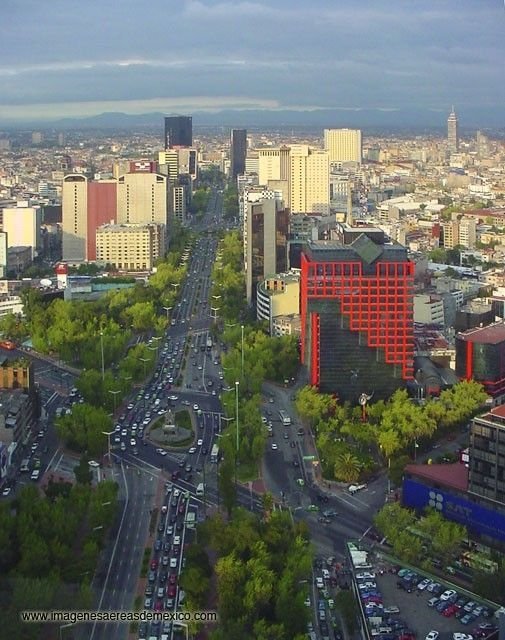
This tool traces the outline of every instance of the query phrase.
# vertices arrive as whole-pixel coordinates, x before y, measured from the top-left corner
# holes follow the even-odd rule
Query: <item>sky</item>
[[[420,110],[446,115],[453,103],[458,111],[505,112],[505,0],[147,0],[2,0],[0,28],[0,120],[47,119],[115,112],[134,114],[154,112],[183,113],[229,109],[301,110],[328,109],[343,111],[374,110],[381,112]]]

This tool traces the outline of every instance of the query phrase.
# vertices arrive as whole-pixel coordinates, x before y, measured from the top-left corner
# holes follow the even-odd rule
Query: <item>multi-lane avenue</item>
[[[193,532],[185,526],[188,511],[200,519],[219,504],[217,476],[218,465],[212,455],[214,445],[218,446],[222,425],[222,409],[219,396],[224,384],[220,356],[221,346],[209,340],[209,331],[217,310],[212,308],[211,273],[216,257],[217,240],[204,230],[221,226],[222,194],[214,189],[204,217],[194,229],[201,231],[191,249],[185,280],[180,284],[177,305],[171,311],[165,334],[149,342],[157,357],[155,370],[141,389],[137,388],[118,410],[111,440],[113,462],[94,470],[96,481],[110,477],[118,482],[120,505],[118,522],[108,543],[93,581],[98,607],[103,610],[131,610],[138,591],[140,571],[153,508],[160,509],[162,516],[153,542],[151,567],[143,596],[145,608],[176,610],[180,603],[178,576],[184,562],[181,540],[191,541]],[[362,536],[370,525],[373,513],[384,503],[385,481],[381,477],[356,496],[344,490],[332,493],[313,483],[312,464],[313,444],[310,436],[296,420],[292,403],[293,389],[265,383],[263,391],[262,417],[269,431],[262,470],[263,485],[273,494],[277,508],[289,510],[293,518],[307,520],[318,555],[343,556],[345,540]],[[149,439],[149,424],[159,416],[185,407],[190,411],[195,432],[194,443],[184,451],[164,449]],[[58,394],[68,392],[73,384],[72,374],[38,361],[37,369],[47,368],[46,383],[55,387],[46,391],[46,405],[50,417],[58,403],[63,404]],[[128,624],[109,623],[72,631],[92,640],[123,639],[128,636]],[[249,484],[237,486],[237,502],[248,510],[261,511],[261,497]],[[44,462],[50,469],[64,468],[64,456],[56,449],[57,443],[49,428]],[[138,637],[161,637],[163,627],[141,625]],[[312,511],[315,504],[331,514],[321,522],[321,514]],[[205,486],[204,497],[196,490],[202,482]],[[281,417],[280,410],[289,415],[291,424]],[[62,373],[68,378],[63,385]]]

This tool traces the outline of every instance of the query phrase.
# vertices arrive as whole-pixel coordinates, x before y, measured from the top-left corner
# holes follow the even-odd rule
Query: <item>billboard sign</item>
[[[455,495],[444,489],[427,486],[411,478],[406,478],[403,483],[403,505],[419,510],[429,507],[434,508],[447,518],[463,525],[471,531],[481,535],[485,535],[497,540],[505,541],[505,515],[483,505],[477,504],[462,496]]]

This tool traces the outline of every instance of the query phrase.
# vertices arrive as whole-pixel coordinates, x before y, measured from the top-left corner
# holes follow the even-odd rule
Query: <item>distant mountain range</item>
[[[363,109],[355,111],[332,109],[320,109],[311,111],[295,110],[223,110],[214,112],[196,111],[192,113],[194,127],[224,127],[266,128],[301,127],[307,128],[342,127],[356,127],[366,131],[377,130],[407,130],[425,132],[445,131],[448,112],[420,109],[382,111],[375,109]],[[7,130],[31,128],[65,130],[103,129],[112,130],[162,128],[165,113],[150,113],[134,115],[110,112],[84,118],[65,118],[52,121],[0,121],[0,128]],[[494,108],[480,108],[457,111],[461,129],[505,129],[503,115]]]

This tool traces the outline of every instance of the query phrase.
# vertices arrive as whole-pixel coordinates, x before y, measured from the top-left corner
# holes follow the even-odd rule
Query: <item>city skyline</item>
[[[416,1],[406,3],[395,0],[366,1],[350,8],[344,1],[316,0],[309,2],[278,0],[272,5],[262,1],[190,0],[177,4],[153,0],[147,12],[141,5],[122,6],[121,11],[93,0],[83,6],[56,0],[48,7],[29,1],[20,4],[8,1],[2,31],[3,50],[0,71],[4,91],[0,103],[0,121],[28,121],[91,116],[113,111],[136,115],[151,112],[182,113],[253,110],[272,112],[329,110],[347,115],[362,111],[380,114],[410,111],[442,123],[453,103],[464,122],[466,113],[500,114],[505,95],[499,61],[505,57],[505,44],[502,39],[505,15],[501,0],[485,0],[476,4],[470,0]],[[76,47],[80,41],[91,46]]]

